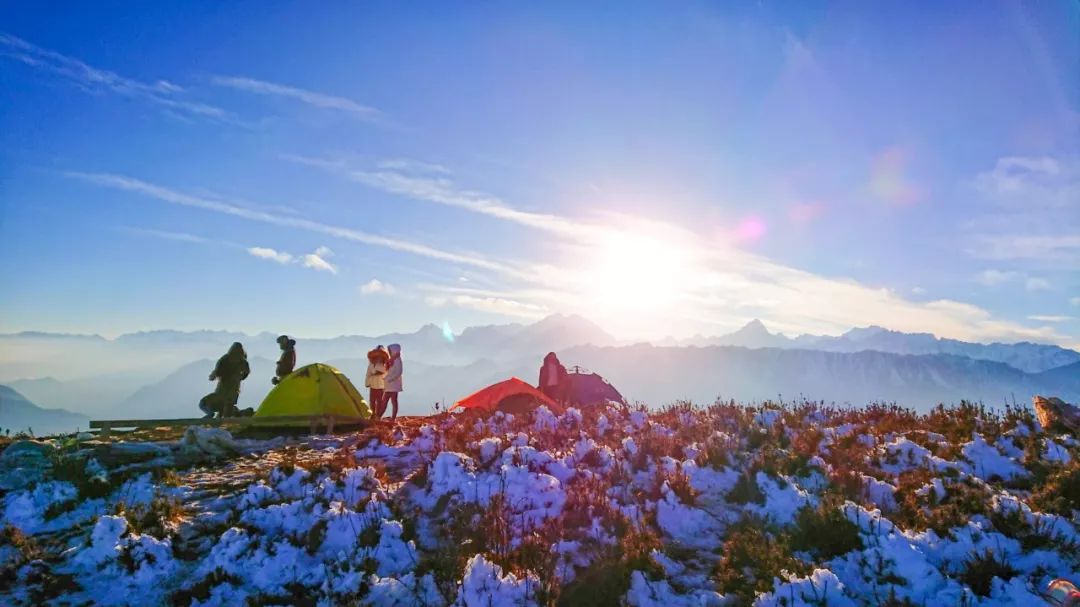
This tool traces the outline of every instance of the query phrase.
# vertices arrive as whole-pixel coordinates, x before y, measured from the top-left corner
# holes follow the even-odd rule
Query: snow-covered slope
[[[1043,432],[1029,413],[1013,410],[1003,417],[970,407],[937,411],[925,417],[897,408],[835,410],[805,405],[791,408],[726,406],[653,412],[614,406],[555,415],[542,408],[532,414],[421,418],[351,434],[297,439],[238,439],[221,430],[191,428],[179,441],[82,444],[14,443],[0,457],[3,517],[8,526],[0,540],[0,602],[5,604],[198,605],[287,604],[336,605],[724,605],[878,605],[887,599],[919,605],[1038,605],[1037,593],[1054,576],[1079,582],[1080,446],[1075,439]]]

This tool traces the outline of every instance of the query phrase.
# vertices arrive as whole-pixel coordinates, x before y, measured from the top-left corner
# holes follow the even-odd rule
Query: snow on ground
[[[484,606],[618,603],[640,606],[787,605],[877,605],[889,598],[921,605],[1034,605],[1047,581],[1062,576],[1080,584],[1079,443],[1068,437],[1046,435],[1030,420],[965,409],[923,418],[891,408],[841,410],[805,405],[796,408],[716,406],[707,409],[679,407],[660,412],[617,406],[554,413],[543,407],[530,414],[428,418],[336,436],[240,440],[222,429],[191,428],[176,441],[16,445],[8,467],[0,454],[0,508],[5,526],[0,543],[0,604],[194,605],[313,604]],[[25,454],[41,451],[51,463],[28,472]]]

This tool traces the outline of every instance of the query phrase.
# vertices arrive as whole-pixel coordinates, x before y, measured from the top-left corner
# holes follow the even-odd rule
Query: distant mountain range
[[[436,401],[451,402],[493,381],[515,374],[532,383],[544,353],[556,350],[567,365],[578,364],[597,371],[612,380],[628,398],[660,405],[684,398],[701,403],[720,397],[747,400],[798,396],[857,404],[874,400],[893,401],[919,408],[968,398],[998,405],[1013,397],[1025,402],[1036,392],[1080,401],[1080,353],[1057,346],[1029,343],[979,344],[871,327],[854,329],[839,336],[786,336],[771,332],[757,319],[731,334],[650,345],[620,342],[591,322],[578,316],[555,315],[534,323],[472,327],[448,337],[439,326],[425,325],[415,332],[298,340],[299,365],[319,361],[339,367],[363,392],[364,354],[376,344],[401,343],[406,361],[404,413],[428,413]],[[234,340],[244,343],[254,372],[242,389],[240,406],[257,406],[269,389],[277,349],[272,332],[253,335],[223,331],[148,331],[107,339],[98,336],[33,333],[0,335],[0,380],[42,406],[65,408],[103,418],[194,416],[196,402],[214,386],[206,379],[216,360]]]
[[[922,355],[945,354],[1004,363],[1023,371],[1035,373],[1079,362],[1080,353],[1059,346],[1024,342],[1009,344],[999,343],[983,344],[936,337],[928,333],[904,333],[875,326],[853,329],[839,336],[802,335],[794,338],[769,332],[761,321],[755,319],[734,333],[712,338],[698,337],[676,343],[680,345],[724,345],[757,348],[795,348],[837,352],[855,352],[870,350],[889,353]]]
[[[50,434],[75,432],[88,429],[89,417],[61,409],[46,409],[37,406],[17,391],[7,386],[0,385],[0,430],[9,431],[13,434],[20,432],[32,432],[38,436]]]

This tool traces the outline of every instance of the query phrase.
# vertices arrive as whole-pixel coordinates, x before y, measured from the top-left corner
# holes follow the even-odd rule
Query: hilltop
[[[619,604],[675,607],[685,605],[1034,605],[1037,591],[1055,576],[1080,581],[1080,443],[1054,428],[1042,428],[1026,409],[998,413],[967,404],[922,415],[898,407],[834,408],[814,404],[743,406],[727,403],[704,408],[677,406],[658,411],[610,406],[555,415],[543,407],[528,415],[417,417],[338,436],[241,438],[219,429],[190,428],[183,436],[149,435],[118,442],[83,440],[14,443],[0,456],[5,532],[0,554],[5,603],[19,605],[87,601],[99,604],[492,605]]]

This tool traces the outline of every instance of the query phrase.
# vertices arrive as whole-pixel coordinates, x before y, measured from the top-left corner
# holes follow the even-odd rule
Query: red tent
[[[522,409],[522,405],[529,405],[533,408],[542,404],[546,406],[555,413],[562,413],[563,409],[559,404],[531,385],[515,377],[493,384],[474,393],[458,401],[452,408],[474,409],[491,411],[500,410],[508,410],[512,413]]]

